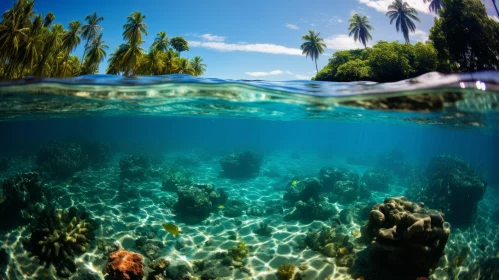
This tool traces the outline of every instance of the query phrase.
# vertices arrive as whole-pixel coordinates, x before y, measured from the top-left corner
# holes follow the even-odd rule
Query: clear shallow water
[[[158,274],[167,279],[182,279],[171,271],[180,264],[185,264],[191,276],[206,279],[278,279],[276,273],[281,264],[290,263],[296,267],[295,274],[305,279],[391,279],[387,267],[365,256],[371,247],[358,238],[362,227],[368,223],[370,207],[388,197],[405,195],[412,201],[426,203],[426,207],[445,212],[445,221],[451,221],[450,237],[438,262],[428,273],[417,269],[413,274],[391,274],[394,279],[494,279],[477,277],[477,272],[487,278],[499,252],[498,191],[499,141],[497,104],[499,79],[498,74],[489,72],[457,76],[430,75],[413,80],[390,84],[357,83],[347,84],[304,82],[227,81],[215,79],[196,79],[185,76],[126,78],[102,76],[81,77],[70,80],[19,81],[0,85],[0,157],[8,160],[8,167],[0,171],[0,179],[4,181],[0,208],[9,205],[9,215],[2,215],[0,222],[0,279],[55,279],[102,279],[107,276],[106,265],[108,254],[117,246],[143,255],[146,276],[153,280],[156,273],[148,266],[155,261],[166,258],[172,268]],[[75,207],[87,215],[81,218],[93,222],[88,248],[63,261],[53,256],[48,260],[36,245],[33,233],[42,227],[37,221],[47,219],[47,209],[62,211]],[[214,200],[208,216],[184,217],[176,206],[178,195],[168,184],[176,173],[190,179],[179,185],[209,184],[228,193],[229,199],[220,208]],[[300,218],[292,218],[296,203],[288,201],[291,189],[305,186],[308,178],[318,178],[321,185],[317,200],[326,214],[322,216],[305,211]],[[221,162],[227,155],[251,150],[261,157],[260,171],[243,178],[234,178],[225,172]],[[9,178],[29,171],[38,172],[42,196],[31,189],[10,193]],[[250,251],[241,263],[224,264],[219,254],[225,254],[242,241]],[[333,229],[331,240],[317,247],[310,243],[311,233],[323,226]],[[340,168],[346,177],[334,188],[319,171],[327,167]],[[442,160],[444,166],[458,166],[434,175],[430,164],[441,155],[453,155]],[[148,164],[128,169],[124,163],[130,155],[143,157]],[[183,233],[177,238],[163,230],[163,223],[175,223]],[[460,197],[466,198],[457,209],[447,205]],[[262,223],[269,223],[270,235],[258,231]],[[457,197],[449,195],[464,186],[471,187]],[[434,177],[447,183],[436,191]],[[385,188],[373,183],[372,177],[380,176]],[[454,214],[460,208],[474,215]],[[352,188],[354,196],[343,193]],[[359,181],[352,186],[347,181]]]

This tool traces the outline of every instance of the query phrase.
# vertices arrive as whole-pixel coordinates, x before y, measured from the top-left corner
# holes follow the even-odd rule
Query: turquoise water
[[[499,75],[496,71],[448,76],[433,73],[414,79],[391,84],[360,83],[329,83],[305,81],[274,82],[203,79],[180,75],[157,77],[125,78],[95,75],[63,80],[26,80],[0,83],[0,178],[3,182],[0,203],[0,279],[121,279],[112,264],[112,254],[119,248],[140,254],[142,261],[130,273],[132,279],[289,279],[374,279],[495,279],[499,274],[499,174],[499,116],[498,111]],[[164,229],[163,224],[175,224],[181,231],[177,236]]]

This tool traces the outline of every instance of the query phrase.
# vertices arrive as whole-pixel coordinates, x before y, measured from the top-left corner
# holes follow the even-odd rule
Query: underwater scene
[[[497,279],[499,275],[499,145],[498,115],[499,80],[496,71],[472,74],[444,75],[433,73],[414,79],[391,84],[300,81],[277,82],[205,79],[183,75],[126,78],[97,75],[66,79],[28,79],[1,83],[0,88],[0,178],[2,182],[0,205],[0,279],[411,279]]]

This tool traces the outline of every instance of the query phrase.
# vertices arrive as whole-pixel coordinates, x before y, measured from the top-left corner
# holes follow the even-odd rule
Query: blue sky
[[[338,50],[356,48],[361,46],[348,37],[348,20],[354,12],[368,16],[373,27],[372,35],[375,42],[379,40],[403,40],[402,34],[396,32],[394,25],[390,25],[385,13],[392,0],[256,0],[249,1],[239,0],[185,0],[181,1],[157,0],[132,1],[128,0],[64,0],[36,0],[35,8],[37,12],[45,14],[51,10],[56,16],[56,22],[67,26],[68,21],[77,20],[84,21],[84,17],[94,11],[105,18],[103,25],[104,39],[109,46],[108,56],[122,41],[122,27],[130,13],[141,10],[146,16],[148,34],[145,38],[145,48],[150,45],[159,31],[166,31],[169,37],[183,36],[190,42],[191,50],[181,55],[186,57],[201,56],[207,65],[206,77],[230,79],[255,79],[278,80],[308,79],[316,73],[313,61],[302,56],[299,48],[302,42],[301,37],[310,29],[320,32],[328,47],[325,54],[319,58],[319,69],[325,65],[332,53]],[[422,0],[406,0],[419,11],[421,23],[417,24],[417,32],[410,35],[413,42],[426,41],[430,28],[433,24],[433,15],[429,14],[427,6]],[[14,0],[2,0],[0,4],[0,10],[9,9]],[[492,14],[491,0],[483,0],[491,14]],[[104,74],[107,62],[101,64],[100,72]],[[84,48],[80,46],[75,54],[82,54]]]

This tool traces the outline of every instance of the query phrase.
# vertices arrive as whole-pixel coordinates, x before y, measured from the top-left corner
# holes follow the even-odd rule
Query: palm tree
[[[94,10],[93,14],[85,16],[85,21],[88,23],[84,25],[83,24],[81,36],[83,40],[86,40],[86,46],[88,45],[90,41],[95,40],[103,29],[101,25],[99,25],[104,19],[103,17],[99,17],[95,11]]]
[[[124,26],[123,39],[128,40],[131,45],[138,44],[140,45],[143,41],[142,40],[142,34],[148,35],[146,29],[147,25],[144,21],[146,16],[139,12],[134,12],[129,16],[127,18],[127,22]]]
[[[164,70],[163,74],[170,74],[175,73],[176,69],[176,61],[179,56],[178,52],[175,51],[171,49],[170,49],[165,53],[164,58],[165,63]]]
[[[33,69],[39,58],[42,49],[44,44],[42,31],[44,26],[44,21],[43,16],[39,14],[33,21],[31,27],[27,33],[27,37],[25,41],[22,67],[21,71],[21,75],[23,75],[24,70],[27,65],[30,73],[35,69]]]
[[[367,16],[359,16],[356,12],[349,21],[351,23],[349,27],[349,32],[350,30],[349,36],[355,35],[354,36],[354,38],[355,42],[359,41],[363,44],[366,49],[367,47],[367,42],[368,40],[372,40],[372,37],[368,30],[373,30],[373,27],[369,25],[368,19]]]
[[[99,34],[95,39],[91,41],[90,45],[86,46],[85,49],[86,56],[85,63],[85,69],[96,69],[102,60],[104,60],[107,55],[106,49],[110,48],[106,44],[104,40],[102,40],[102,34]],[[94,71],[89,71],[92,72]]]
[[[313,61],[315,61],[315,64],[317,73],[318,73],[317,60],[318,59],[320,54],[324,53],[326,46],[324,42],[323,38],[320,38],[320,33],[316,34],[313,30],[309,30],[309,33],[303,36],[302,40],[306,41],[301,45],[302,54],[306,54],[306,57],[310,56]]]
[[[390,25],[396,20],[396,28],[398,33],[401,29],[405,39],[406,43],[409,43],[409,31],[415,32],[416,28],[414,21],[420,22],[419,18],[417,17],[418,13],[414,8],[410,7],[408,3],[401,0],[396,0],[389,6],[389,10],[386,14],[390,19]]]
[[[44,38],[44,49],[41,57],[36,68],[35,75],[42,77],[43,76],[50,76],[54,69],[57,65],[49,63],[52,60],[56,59],[62,44],[61,38],[64,33],[64,27],[60,24],[53,24],[51,29],[52,29],[50,33]]]
[[[55,19],[55,15],[51,12],[50,12],[45,16],[44,23],[44,27],[49,27]]]
[[[443,8],[443,0],[424,0],[424,3],[430,2],[429,8],[430,12],[435,12],[433,13],[438,14],[438,11]],[[491,0],[494,1],[496,0]]]
[[[67,73],[69,57],[71,52],[73,52],[80,43],[80,38],[79,36],[81,32],[81,22],[79,21],[74,21],[69,23],[69,30],[65,32],[63,36],[62,37],[62,51],[66,53],[65,54],[66,57],[64,62],[65,66],[62,76],[65,78]]]
[[[499,18],[499,10],[497,6],[496,0],[492,0],[492,2],[494,6],[494,8],[495,8]]]
[[[191,61],[190,63],[193,70],[194,75],[196,76],[200,76],[204,74],[206,66],[207,65],[203,63],[203,59],[201,57],[197,56],[195,56]]]
[[[117,47],[116,46],[115,51],[115,52],[110,55],[110,59],[108,61],[108,67],[106,71],[107,74],[115,75],[119,75],[122,71],[121,72],[122,67],[121,64],[123,53],[122,49]]]
[[[141,63],[142,72],[145,73],[152,75],[160,75],[164,70],[165,62],[163,58],[164,54],[165,53],[156,49],[152,49],[148,54],[143,57],[143,61]]]
[[[176,61],[176,67],[177,65],[176,73],[181,74],[185,74],[194,75],[194,70],[191,66],[188,59],[184,58],[178,58]]]
[[[167,51],[167,50],[169,46],[169,39],[166,35],[166,32],[162,31],[158,33],[156,38],[151,46],[152,49],[155,49],[161,51]]]

